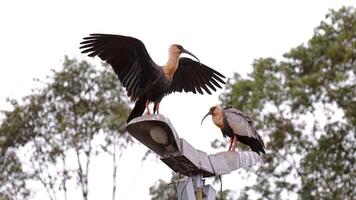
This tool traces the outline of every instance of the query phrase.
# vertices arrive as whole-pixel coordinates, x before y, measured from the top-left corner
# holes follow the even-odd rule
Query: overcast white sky
[[[0,77],[0,110],[11,108],[5,101],[6,97],[17,98],[30,94],[35,85],[33,78],[45,79],[52,68],[60,70],[64,55],[84,59],[88,58],[78,50],[80,39],[91,33],[107,33],[128,35],[142,39],[152,58],[159,64],[164,64],[167,58],[168,46],[173,43],[180,44],[193,53],[205,64],[219,71],[229,78],[235,72],[245,75],[250,72],[253,59],[264,57],[272,57],[280,59],[283,53],[311,38],[314,29],[324,18],[329,8],[339,8],[344,5],[356,5],[356,1],[333,1],[329,0],[305,1],[195,1],[182,0],[172,3],[168,1],[65,1],[0,1],[0,54],[1,58]],[[170,118],[179,135],[197,148],[212,154],[217,151],[210,148],[210,142],[216,138],[222,138],[219,130],[208,120],[200,127],[200,120],[211,106],[218,103],[218,95],[223,91],[221,90],[210,96],[174,94],[164,98],[159,111]],[[145,146],[133,146],[122,160],[120,167],[117,199],[148,199],[148,189],[159,177],[168,180],[170,176],[170,170],[156,158],[151,158],[142,165],[139,161]],[[110,175],[103,172],[103,162],[94,162],[91,177],[90,199],[109,199],[111,194],[111,182]],[[223,187],[237,190],[245,185],[235,173],[223,177],[227,182]]]

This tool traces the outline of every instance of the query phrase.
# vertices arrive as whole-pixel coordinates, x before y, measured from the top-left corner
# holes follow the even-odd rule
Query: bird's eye
[[[183,47],[180,45],[176,45],[176,46],[179,50],[183,50]]]

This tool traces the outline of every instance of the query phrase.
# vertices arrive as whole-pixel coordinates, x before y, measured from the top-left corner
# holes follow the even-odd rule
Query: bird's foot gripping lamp
[[[249,166],[254,164],[254,163],[262,161],[261,157],[256,153],[251,151],[221,152],[216,154],[208,155],[204,152],[196,149],[185,140],[183,138],[179,138],[169,119],[162,115],[156,114],[158,115],[147,115],[133,119],[126,127],[128,132],[139,141],[160,156],[162,161],[175,172],[190,177],[183,180],[179,181],[177,191],[178,189],[178,199],[191,200],[196,199],[215,200],[215,191],[213,187],[209,185],[204,185],[203,177],[208,177],[217,176],[229,173],[240,168]]]

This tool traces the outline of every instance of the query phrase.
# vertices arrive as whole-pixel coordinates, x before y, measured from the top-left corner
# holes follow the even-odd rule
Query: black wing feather
[[[186,92],[191,92],[196,93],[197,90],[201,94],[203,94],[202,88],[206,93],[211,94],[209,88],[214,91],[216,91],[216,87],[222,88],[218,82],[225,84],[225,82],[221,79],[226,78],[222,74],[214,70],[203,64],[197,62],[189,58],[184,57],[180,59],[178,68],[174,74],[172,80],[172,84],[169,90],[169,93],[176,92],[180,92],[184,90]]]
[[[83,49],[82,53],[88,53],[88,56],[92,57],[97,56],[111,65],[114,71],[123,85],[127,90],[129,95],[134,100],[136,100],[143,89],[145,84],[148,84],[149,78],[155,78],[159,73],[159,68],[152,60],[147,51],[143,43],[138,39],[131,37],[118,35],[100,34],[90,34],[90,36],[83,38],[80,49]]]
[[[199,83],[198,87],[199,87],[205,90],[207,92],[205,93],[211,94],[210,90],[209,90],[205,84],[206,81],[203,76],[200,75],[202,74],[197,74],[197,78],[199,79]]]
[[[201,80],[200,80],[199,76],[198,76],[194,74],[193,74],[195,81],[195,86],[197,90],[200,94],[204,94],[204,92],[202,90],[201,85],[203,85]]]

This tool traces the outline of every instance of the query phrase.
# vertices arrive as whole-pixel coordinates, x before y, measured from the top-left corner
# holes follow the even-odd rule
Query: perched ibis
[[[216,91],[216,87],[221,88],[221,84],[225,84],[224,80],[225,76],[218,72],[201,63],[195,55],[186,50],[180,45],[174,44],[169,47],[168,56],[168,60],[166,64],[162,66],[157,65],[151,58],[142,41],[132,37],[119,35],[99,34],[91,34],[87,37],[83,38],[80,49],[83,49],[82,53],[87,53],[91,57],[97,56],[104,61],[111,65],[118,78],[127,91],[128,96],[136,103],[126,122],[142,115],[147,107],[147,114],[150,114],[149,105],[152,101],[154,104],[153,113],[159,113],[159,104],[164,96],[174,92],[190,92],[203,94],[204,92],[211,94],[211,90]],[[185,57],[179,57],[183,53],[189,54],[198,61]]]
[[[231,107],[222,108],[222,107],[218,105],[210,108],[209,112],[204,116],[201,122],[201,124],[208,115],[212,115],[212,120],[216,126],[220,128],[224,137],[228,136],[231,140],[230,141],[229,151],[235,151],[235,146],[237,141],[249,146],[251,150],[257,152],[260,156],[260,152],[265,153],[265,147],[264,143],[254,127],[253,122],[245,113],[241,111]]]

